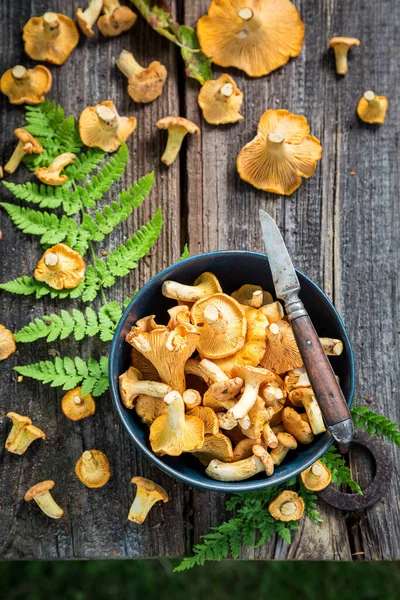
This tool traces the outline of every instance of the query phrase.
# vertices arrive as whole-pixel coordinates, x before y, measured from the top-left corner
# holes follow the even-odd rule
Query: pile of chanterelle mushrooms
[[[168,311],[170,318],[166,326],[157,323],[153,314],[140,319],[127,335],[125,340],[132,346],[131,357],[132,366],[119,377],[121,400],[126,407],[135,410],[139,418],[150,428],[149,439],[152,450],[158,455],[178,456],[184,453],[192,453],[205,465],[207,476],[220,481],[241,481],[260,473],[270,476],[291,450],[295,450],[299,444],[310,444],[315,436],[325,431],[322,415],[309,381],[291,327],[286,318],[281,304],[259,286],[246,284],[231,295],[224,294],[217,278],[212,273],[204,272],[191,286],[172,281],[163,282],[162,291],[164,296],[177,300],[178,304]],[[323,346],[328,355],[340,355],[344,346],[339,339],[321,338]]]

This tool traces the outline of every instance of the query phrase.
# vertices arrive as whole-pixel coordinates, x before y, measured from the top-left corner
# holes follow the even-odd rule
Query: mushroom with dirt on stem
[[[137,524],[142,524],[145,520],[151,509],[156,502],[162,501],[166,504],[169,499],[168,495],[164,488],[150,480],[142,477],[133,477],[131,482],[136,485],[136,494],[133,502],[129,510],[128,519],[129,520]]]
[[[85,36],[90,37],[94,37],[94,32],[92,27],[96,22],[100,15],[102,8],[103,4],[103,0],[89,0],[88,6],[84,11],[80,8],[76,8],[76,15],[79,27],[81,31]]]
[[[271,428],[270,422],[266,422],[263,427],[262,434],[262,439],[266,446],[273,449],[277,447],[279,442],[276,436],[276,434],[272,427]]]
[[[11,104],[21,105],[22,104],[36,105],[42,103],[45,98],[45,94],[50,90],[52,83],[52,76],[50,71],[45,66],[37,65],[31,69],[27,69],[21,65],[17,65],[7,71],[1,76],[0,85],[1,92],[7,96]]]
[[[128,370],[119,376],[119,387],[122,403],[129,409],[133,408],[137,397],[143,395],[162,399],[167,394],[172,391],[171,387],[164,383],[153,381],[143,381],[141,372],[136,368],[131,366]]]
[[[364,93],[357,106],[357,113],[360,119],[365,122],[371,124],[383,124],[385,120],[388,106],[388,99],[384,96],[377,96],[373,91],[369,90]]]
[[[289,399],[294,406],[304,406],[306,412],[309,420],[310,426],[314,435],[317,435],[326,431],[321,410],[311,387],[305,388],[298,388],[289,393]]]
[[[8,357],[16,351],[16,346],[13,333],[0,323],[0,361],[7,359]]]
[[[164,401],[167,405],[168,409],[167,413],[160,416],[153,422],[150,428],[150,435],[149,439],[153,452],[167,454],[171,456],[178,456],[184,452],[190,452],[201,448],[204,441],[204,422],[198,417],[185,415],[185,406],[181,395],[177,391],[173,391],[165,396]]]
[[[258,396],[254,404],[247,414],[249,421],[247,428],[241,425],[242,432],[249,438],[256,440],[261,438],[263,431],[264,425],[270,421],[274,414],[272,407],[266,407],[262,398]]]
[[[259,473],[266,473],[266,468],[264,462],[254,455],[239,461],[227,463],[221,461],[217,459],[213,459],[209,464],[206,470],[206,474],[213,479],[221,481],[240,481],[248,479]]]
[[[343,350],[343,342],[339,339],[323,337],[320,337],[319,340],[324,350],[326,355],[331,356],[338,356],[342,354]]]
[[[11,157],[4,167],[4,169],[7,173],[11,174],[15,172],[24,156],[28,154],[41,154],[43,151],[43,147],[29,132],[22,128],[18,128],[13,131],[19,141]]]
[[[204,272],[196,279],[193,285],[188,285],[170,280],[165,281],[162,286],[162,293],[165,297],[181,301],[184,301],[193,303],[202,298],[204,298],[213,294],[222,292],[222,289],[216,276],[209,272]]]
[[[167,69],[158,61],[152,61],[148,67],[143,67],[137,62],[132,53],[123,49],[116,61],[117,68],[128,78],[128,94],[135,102],[142,103],[149,103],[153,101],[162,94],[163,87],[167,77]]]
[[[223,409],[228,410],[234,406],[235,402],[235,398],[240,391],[243,385],[243,380],[239,377],[224,380],[212,384],[205,393],[203,397],[203,405],[211,408],[214,410],[219,410]]]
[[[305,508],[304,500],[295,492],[290,490],[286,490],[282,492],[269,504],[268,509],[272,517],[276,520],[285,522],[298,520],[303,516]]]
[[[63,185],[68,180],[68,176],[65,174],[61,174],[61,171],[67,166],[74,163],[76,155],[69,152],[59,154],[47,167],[41,167],[36,169],[35,172],[36,177],[43,183],[47,185],[54,186]]]
[[[332,478],[332,474],[326,466],[322,461],[318,460],[312,465],[307,469],[300,473],[300,476],[303,484],[308,490],[315,491],[320,491],[326,488],[330,483]]]
[[[81,255],[64,244],[60,243],[47,249],[39,261],[34,272],[34,279],[45,283],[52,288],[59,290],[64,289],[72,289],[78,286],[83,280],[85,276],[85,264]]]
[[[169,116],[158,120],[156,124],[159,129],[168,130],[168,140],[163,154],[160,160],[169,167],[176,159],[180,151],[185,136],[189,133],[199,135],[200,131],[199,127],[195,124],[187,119],[178,116]]]
[[[276,323],[273,323],[266,328],[266,350],[260,364],[265,368],[269,369],[279,374],[281,374],[293,369],[303,366],[303,361],[294,336],[292,328],[286,321],[281,320]]]
[[[139,395],[136,400],[134,406],[136,413],[145,425],[150,426],[154,421],[157,417],[167,412],[167,406],[163,400],[163,398],[157,398],[153,396],[145,395]]]
[[[46,12],[43,16],[31,18],[25,25],[23,29],[23,34],[24,48],[29,57],[35,60],[42,61],[46,61],[58,65],[63,65],[79,42],[79,33],[74,21],[62,13]]]
[[[345,75],[348,71],[348,52],[351,47],[356,47],[360,45],[360,40],[356,38],[344,37],[333,37],[329,42],[329,47],[333,48],[335,56],[336,70],[337,74],[341,75]]]
[[[204,119],[209,123],[214,125],[218,125],[230,123],[235,123],[244,118],[239,111],[243,101],[243,94],[238,88],[233,78],[227,74],[223,74],[215,80],[209,80],[204,83],[201,88],[198,97],[198,103],[202,111]]]
[[[114,104],[111,100],[106,100],[94,106],[90,106],[84,109],[79,118],[79,131],[82,141],[86,146],[99,148],[106,152],[115,152],[127,138],[135,131],[137,123],[135,117],[120,117]]]
[[[111,475],[109,462],[105,454],[101,451],[92,449],[92,450],[83,452],[82,456],[78,460],[75,467],[75,472],[79,480],[88,488],[99,488],[104,486],[108,481]]]
[[[304,445],[309,444],[314,440],[314,435],[312,430],[309,424],[301,418],[300,414],[290,407],[285,407],[282,414],[282,419],[284,427],[287,433],[291,434],[296,440]]]
[[[310,178],[314,173],[322,154],[322,148],[318,139],[311,135],[308,123],[305,117],[293,114],[286,110],[280,109],[278,110],[267,110],[262,116],[258,125],[256,137],[242,148],[237,157],[236,165],[240,178],[257,188],[269,192],[285,195],[290,195],[302,184],[302,178]]]
[[[244,390],[240,399],[233,408],[228,411],[228,415],[237,421],[247,415],[256,402],[260,386],[270,381],[275,377],[274,373],[262,368],[247,366],[237,366],[234,370],[234,375],[242,378],[244,382]]]
[[[73,421],[78,421],[88,417],[95,413],[96,406],[95,401],[91,393],[89,393],[85,396],[82,395],[82,387],[76,387],[65,394],[61,401],[61,408],[64,415],[69,419]]]
[[[5,445],[6,450],[17,455],[23,455],[32,442],[37,439],[46,439],[46,436],[42,430],[32,424],[31,420],[27,417],[18,414],[14,412],[10,412],[6,414],[12,421],[13,425],[7,438]]]
[[[49,491],[54,488],[55,482],[51,480],[46,480],[35,485],[28,490],[23,498],[28,502],[34,500],[45,515],[54,519],[58,519],[62,517],[64,513],[63,509],[56,503]]]
[[[103,14],[99,19],[97,24],[99,29],[103,36],[108,37],[112,37],[117,36],[126,31],[132,28],[137,19],[137,16],[129,7],[121,5],[118,0],[103,0],[103,7],[102,5]]]
[[[281,464],[290,450],[296,449],[298,444],[296,440],[293,436],[288,433],[284,433],[278,432],[276,436],[278,440],[278,444],[271,452],[271,457],[275,465],[277,466]]]

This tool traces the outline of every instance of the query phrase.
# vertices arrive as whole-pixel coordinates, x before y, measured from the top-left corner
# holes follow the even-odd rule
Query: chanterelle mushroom
[[[42,439],[46,439],[44,432],[37,427],[33,426],[31,420],[27,417],[25,417],[13,412],[10,412],[6,415],[12,420],[13,425],[7,438],[5,445],[6,450],[17,455],[23,455],[31,443],[35,440],[40,438]]]
[[[218,432],[213,435],[205,435],[203,446],[193,453],[206,467],[214,459],[224,462],[230,462],[233,457],[233,453],[232,444],[229,438],[221,433]]]
[[[245,340],[247,324],[242,307],[231,297],[222,293],[217,293],[197,301],[192,307],[191,316],[192,321],[197,327],[200,334],[197,347],[200,354],[205,357],[211,359],[218,359],[233,355],[243,346]]]
[[[100,148],[106,152],[114,152],[121,146],[121,142],[126,140],[136,129],[136,117],[120,117],[113,102],[108,99],[95,106],[84,109],[79,118],[79,130],[81,138],[84,144],[89,147],[96,147]]]
[[[360,100],[357,107],[357,114],[362,121],[372,124],[383,124],[385,120],[388,106],[388,99],[384,96],[378,96],[371,90],[365,92],[363,96]]]
[[[4,167],[5,171],[11,174],[15,172],[24,156],[27,154],[39,154],[43,152],[43,148],[39,142],[28,132],[22,128],[18,128],[13,131],[19,141],[11,157]]]
[[[263,290],[261,286],[249,284],[244,284],[237,290],[231,294],[234,299],[238,302],[243,305],[249,306],[257,309],[265,305],[267,305],[273,302],[272,295],[268,292]]]
[[[67,166],[75,162],[76,155],[67,151],[58,156],[46,167],[40,167],[35,170],[35,174],[40,181],[46,185],[57,186],[64,184],[68,180],[68,176],[65,174],[61,174],[61,171]]]
[[[131,366],[126,372],[119,376],[119,388],[123,404],[128,408],[133,408],[135,400],[138,396],[143,395],[151,396],[157,398],[162,398],[173,389],[164,383],[152,381],[143,381],[141,372],[137,369]]]
[[[309,388],[295,388],[289,395],[289,399],[295,406],[299,406],[303,405],[306,411],[312,431],[315,436],[326,431],[322,414],[312,388],[308,387]]]
[[[211,408],[214,410],[224,409],[228,410],[234,406],[235,402],[234,398],[240,391],[243,385],[243,379],[236,377],[235,378],[227,379],[223,381],[216,382],[211,385],[205,393],[203,399],[203,405]]]
[[[88,417],[95,413],[96,406],[95,401],[93,397],[90,393],[83,397],[81,387],[76,387],[65,394],[62,399],[61,404],[62,411],[67,418],[73,421],[77,421]]]
[[[159,120],[156,124],[159,129],[164,129],[168,130],[168,140],[163,154],[161,158],[161,161],[168,166],[172,164],[178,156],[183,140],[187,133],[199,135],[200,131],[199,127],[192,122],[182,117],[172,116],[168,116]]]
[[[45,66],[37,65],[31,69],[27,69],[21,65],[17,65],[7,71],[1,76],[0,85],[1,92],[7,96],[11,104],[21,105],[22,104],[36,105],[42,103],[45,98],[45,94],[50,90],[52,83],[52,77],[51,73]]]
[[[16,346],[14,338],[13,333],[4,326],[0,324],[0,361],[7,359],[8,357],[16,351]]]
[[[233,78],[227,74],[222,74],[218,79],[206,81],[201,88],[198,97],[198,104],[202,110],[204,119],[209,123],[215,125],[234,123],[244,118],[239,111],[243,101],[243,94],[238,88]]]
[[[217,435],[219,432],[219,427],[218,418],[214,410],[209,407],[202,406],[198,406],[185,413],[189,416],[195,416],[201,419],[204,423],[204,435]]]
[[[282,414],[282,419],[286,432],[290,434],[298,441],[303,444],[308,444],[312,442],[314,438],[312,430],[309,424],[302,419],[300,415],[294,409],[290,407],[285,407]]]
[[[29,502],[33,499],[47,517],[58,519],[62,517],[64,513],[63,509],[55,502],[50,492],[50,490],[54,488],[55,482],[51,480],[47,480],[39,483],[30,488],[26,493],[24,497],[25,501]]]
[[[100,17],[97,24],[99,29],[103,36],[108,37],[117,36],[131,28],[134,24],[136,22],[137,16],[128,6],[121,6],[118,0],[103,0],[103,16]]]
[[[167,412],[168,408],[162,398],[156,398],[151,396],[145,395],[141,395],[136,399],[134,407],[137,414],[141,420],[145,425],[150,426],[154,421],[157,417]]]
[[[158,417],[152,424],[150,428],[150,442],[152,449],[155,453],[160,453],[167,454],[171,456],[178,456],[183,452],[189,452],[197,450],[202,447],[204,440],[204,422],[196,416],[185,415],[185,406],[181,396],[178,392],[174,391],[165,396],[164,401],[168,407],[168,412]]]
[[[221,0],[213,0],[209,6],[208,14],[199,19],[197,26],[197,32],[202,50],[215,64],[225,67],[231,66],[244,70],[250,77],[258,77],[265,75],[287,63],[290,57],[298,56],[301,50],[304,36],[304,25],[296,8],[289,0]]]
[[[26,23],[23,29],[23,38],[25,51],[32,59],[40,61],[46,61],[58,65],[64,64],[78,43],[79,39],[79,34],[76,26],[72,19],[60,13],[47,12],[41,17],[33,17]]]
[[[303,362],[295,340],[293,332],[290,324],[282,320],[276,323],[273,323],[266,328],[266,350],[260,364],[265,368],[272,370],[279,374],[302,366]]]
[[[36,280],[44,282],[51,287],[58,290],[63,289],[72,289],[76,287],[83,281],[85,274],[85,264],[81,255],[64,244],[60,243],[46,250],[41,259],[40,259],[34,272],[34,276]]]
[[[213,479],[221,481],[241,481],[249,478],[259,473],[264,473],[266,472],[264,463],[256,456],[252,455],[251,457],[239,461],[228,463],[223,462],[217,459],[213,459],[209,464],[206,470],[206,474]]]
[[[103,4],[103,0],[89,0],[88,6],[84,11],[80,8],[76,9],[76,15],[79,27],[84,35],[88,37],[94,37],[94,32],[92,27],[97,20],[100,15],[102,8]]]
[[[297,442],[295,438],[288,433],[277,432],[276,436],[278,440],[278,444],[271,452],[271,457],[275,465],[280,465],[283,461],[290,450],[293,450],[297,448]]]
[[[269,504],[268,509],[272,517],[276,520],[287,522],[299,520],[303,516],[305,508],[304,501],[295,491],[285,490]]]
[[[330,471],[322,462],[318,460],[310,467],[301,473],[300,476],[305,487],[310,490],[315,491],[320,491],[327,487],[330,484],[332,476]]]
[[[342,37],[333,37],[329,42],[329,47],[333,48],[335,55],[336,66],[336,70],[337,74],[344,75],[348,72],[348,52],[351,47],[358,46],[360,45],[360,40],[356,38]]]
[[[240,377],[244,380],[244,391],[240,399],[228,413],[233,419],[238,420],[242,418],[249,413],[250,410],[256,402],[258,393],[260,386],[274,379],[275,377],[274,373],[262,368],[247,366],[236,366],[233,372],[234,375]]]
[[[168,298],[170,298],[182,301],[193,302],[193,303],[202,298],[204,298],[213,294],[222,292],[222,289],[216,277],[211,272],[205,272],[196,279],[193,285],[187,285],[173,281],[168,280],[163,283],[162,288],[162,294]]]
[[[237,157],[237,168],[240,178],[257,188],[269,192],[286,195],[290,195],[301,185],[302,177],[307,178],[311,177],[316,170],[317,162],[321,158],[322,150],[320,142],[313,136],[309,135],[309,126],[305,117],[292,114],[286,110],[267,110],[260,119],[256,137],[242,148]]]
[[[111,475],[109,463],[107,458],[103,452],[99,450],[91,450],[89,451],[85,451],[76,463],[75,470],[77,476],[84,485],[89,488],[99,488],[104,486],[108,481]]]
[[[142,67],[135,59],[132,53],[125,50],[122,50],[116,62],[117,67],[128,79],[128,94],[135,102],[142,103],[150,103],[161,95],[167,76],[167,69],[158,61],[154,61],[146,68]]]
[[[137,488],[135,498],[130,508],[128,515],[128,520],[138,524],[142,524],[153,506],[156,502],[163,501],[165,504],[169,499],[167,492],[162,487],[150,480],[142,477],[133,477],[131,481]]]

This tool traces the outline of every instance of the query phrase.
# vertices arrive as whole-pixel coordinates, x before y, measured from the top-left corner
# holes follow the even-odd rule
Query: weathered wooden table
[[[114,39],[81,37],[78,47],[64,67],[52,67],[54,82],[49,97],[63,104],[67,114],[79,115],[83,108],[109,98],[114,100],[121,114],[137,115],[138,129],[129,140],[130,162],[124,179],[117,190],[155,168],[155,185],[148,201],[101,246],[108,251],[134,232],[161,204],[165,220],[164,231],[151,256],[111,292],[119,300],[178,258],[186,241],[192,254],[217,249],[263,249],[258,220],[259,207],[276,217],[297,266],[315,280],[331,297],[345,320],[354,346],[357,364],[356,403],[365,404],[395,420],[399,418],[399,356],[398,333],[399,195],[399,45],[400,7],[396,0],[345,2],[298,0],[297,5],[306,24],[305,46],[300,56],[266,78],[251,79],[238,72],[232,72],[244,96],[244,120],[233,126],[211,127],[202,120],[197,103],[198,84],[185,78],[178,49],[152,31],[140,17],[131,32]],[[19,347],[18,352],[0,365],[0,448],[10,427],[5,416],[10,409],[30,416],[49,436],[45,442],[36,442],[22,458],[0,450],[0,555],[5,559],[32,559],[183,556],[203,533],[224,519],[224,496],[185,487],[158,470],[138,453],[120,424],[107,393],[99,401],[95,416],[77,423],[66,420],[60,409],[61,392],[26,379],[19,384],[13,366],[48,358],[49,346],[43,341]],[[400,559],[399,475],[396,468],[388,496],[367,511],[348,515],[320,503],[324,521],[320,527],[305,518],[290,547],[278,539],[254,551],[243,550],[243,559]],[[234,164],[239,149],[254,137],[259,118],[267,108],[282,108],[307,116],[313,133],[323,142],[323,157],[314,176],[289,198],[263,193],[240,181]],[[132,51],[143,65],[157,58],[167,66],[169,76],[162,97],[148,105],[136,105],[128,98],[125,80],[113,64],[122,47]],[[50,5],[42,0],[27,1],[3,0],[0,4],[1,72],[17,64],[33,65],[23,53],[21,27],[32,15],[41,15]],[[17,231],[5,214],[1,212],[0,282],[32,272],[41,250],[38,241]],[[125,519],[134,491],[129,480],[136,473],[156,480],[170,492],[170,503],[156,506],[144,526],[134,526]],[[168,169],[159,162],[166,137],[155,128],[159,117],[180,114],[201,125],[201,137],[190,136],[175,164]],[[113,475],[108,485],[100,490],[86,490],[74,475],[74,464],[84,449],[101,448],[110,459]],[[15,330],[39,315],[60,307],[55,302],[0,294],[1,322]],[[66,511],[60,522],[46,519],[39,510],[23,501],[24,492],[35,482],[52,477],[56,482],[55,496]],[[363,125],[354,114],[357,101],[367,88],[389,97],[389,117],[382,127]],[[359,36],[362,46],[352,52],[348,76],[337,78],[332,54],[327,49],[327,41],[335,34]],[[1,96],[1,165],[9,156],[14,145],[12,130],[23,122],[23,108],[13,107]],[[179,20],[191,25],[207,10],[207,0],[172,3]],[[354,476],[364,485],[373,472],[368,457],[355,449],[350,457]],[[50,9],[73,15],[81,2],[54,0]],[[80,350],[69,341],[50,345],[64,355],[74,356]],[[98,350],[94,341],[85,345],[85,353]],[[25,181],[27,172],[21,168],[16,180]],[[2,199],[9,200],[11,195],[3,188]],[[391,448],[395,464],[400,454]]]

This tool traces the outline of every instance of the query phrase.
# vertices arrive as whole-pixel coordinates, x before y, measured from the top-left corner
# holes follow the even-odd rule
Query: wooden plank
[[[4,442],[9,429],[9,421],[5,416],[10,409],[27,415],[46,432],[48,440],[34,443],[24,456],[20,457],[0,451],[0,557],[8,559],[25,559],[176,556],[184,554],[185,534],[182,517],[185,513],[183,486],[159,471],[137,452],[117,419],[108,393],[99,399],[95,416],[78,423],[68,422],[60,410],[61,392],[26,379],[18,384],[12,366],[48,358],[49,345],[39,342],[33,345],[19,346],[18,353],[0,364],[0,447],[4,449]],[[132,32],[113,39],[81,37],[79,45],[64,67],[51,67],[55,83],[49,97],[61,103],[67,114],[78,116],[84,107],[109,98],[114,100],[121,114],[136,114],[138,121],[138,128],[128,142],[130,157],[129,164],[121,183],[116,183],[107,199],[109,203],[119,190],[153,169],[157,172],[153,191],[142,207],[98,247],[98,252],[112,250],[154,214],[159,204],[163,208],[165,225],[161,238],[149,257],[142,261],[138,269],[106,293],[109,299],[122,300],[154,274],[176,260],[180,253],[180,206],[179,161],[167,171],[159,161],[165,140],[154,125],[159,118],[178,111],[176,52],[169,42],[156,34],[140,19]],[[149,105],[138,106],[128,98],[125,80],[112,63],[123,47],[132,50],[143,65],[157,58],[167,66],[169,77],[162,98]],[[49,6],[42,0],[32,3],[18,3],[8,0],[1,3],[1,72],[17,64],[33,65],[24,54],[21,37],[22,26],[32,16],[42,14]],[[3,211],[0,215],[1,240],[0,280],[4,281],[32,272],[41,252],[38,240],[18,232]],[[171,496],[169,504],[156,506],[143,527],[128,523],[126,516],[135,493],[129,479],[138,474],[153,479],[165,487]],[[14,330],[41,314],[78,304],[34,300],[0,293],[1,322]],[[91,447],[104,450],[111,462],[112,478],[107,486],[99,490],[87,490],[74,475],[74,466],[82,451]],[[65,510],[65,517],[59,521],[47,520],[36,506],[23,501],[24,492],[36,482],[50,477],[56,481],[54,496]],[[1,165],[8,159],[14,145],[12,130],[23,123],[23,108],[10,106],[3,95],[0,100],[1,127]],[[53,350],[64,355],[98,356],[107,349],[94,340],[81,346],[66,341],[50,344]],[[13,180],[25,181],[29,173],[22,166]],[[52,9],[62,11],[67,8],[62,0],[53,0]],[[67,13],[72,16],[81,2],[68,3]],[[10,200],[10,194],[3,189],[2,200]]]
[[[258,220],[258,209],[262,208],[276,218],[297,266],[316,281],[334,301],[344,317],[352,338],[358,365],[357,401],[362,404],[366,395],[371,396],[373,408],[397,420],[399,416],[392,389],[398,390],[398,345],[395,351],[395,283],[399,225],[394,206],[398,185],[397,137],[391,133],[390,121],[380,129],[359,123],[355,114],[356,103],[366,88],[389,96],[392,116],[396,114],[398,78],[398,47],[395,43],[400,11],[393,0],[386,0],[377,7],[372,2],[363,2],[357,9],[340,3],[304,1],[296,2],[306,26],[305,46],[300,56],[266,78],[250,79],[238,71],[230,70],[244,96],[244,120],[234,125],[212,127],[202,120],[197,104],[198,85],[187,83],[185,116],[201,125],[202,136],[189,142],[187,160],[187,203],[189,247],[192,253],[220,249],[247,249],[263,251]],[[323,158],[314,176],[289,198],[264,193],[239,180],[235,167],[235,159],[241,147],[255,136],[258,120],[267,108],[285,108],[307,117],[313,133],[323,144]],[[363,515],[350,518],[320,503],[325,525],[318,527],[306,519],[289,549],[281,540],[254,551],[243,550],[242,556],[248,558],[334,559],[349,560],[353,551],[365,552],[365,558],[393,559],[399,556],[397,474],[388,497]],[[194,542],[212,526],[220,523],[226,518],[222,496],[194,490]],[[332,53],[327,50],[328,39],[339,34],[360,36],[363,45],[352,53],[349,74],[344,78],[336,77]],[[207,10],[207,0],[195,0],[185,5],[185,22],[192,26]],[[357,474],[368,470],[368,462],[351,460]],[[215,68],[216,75],[225,69]]]

